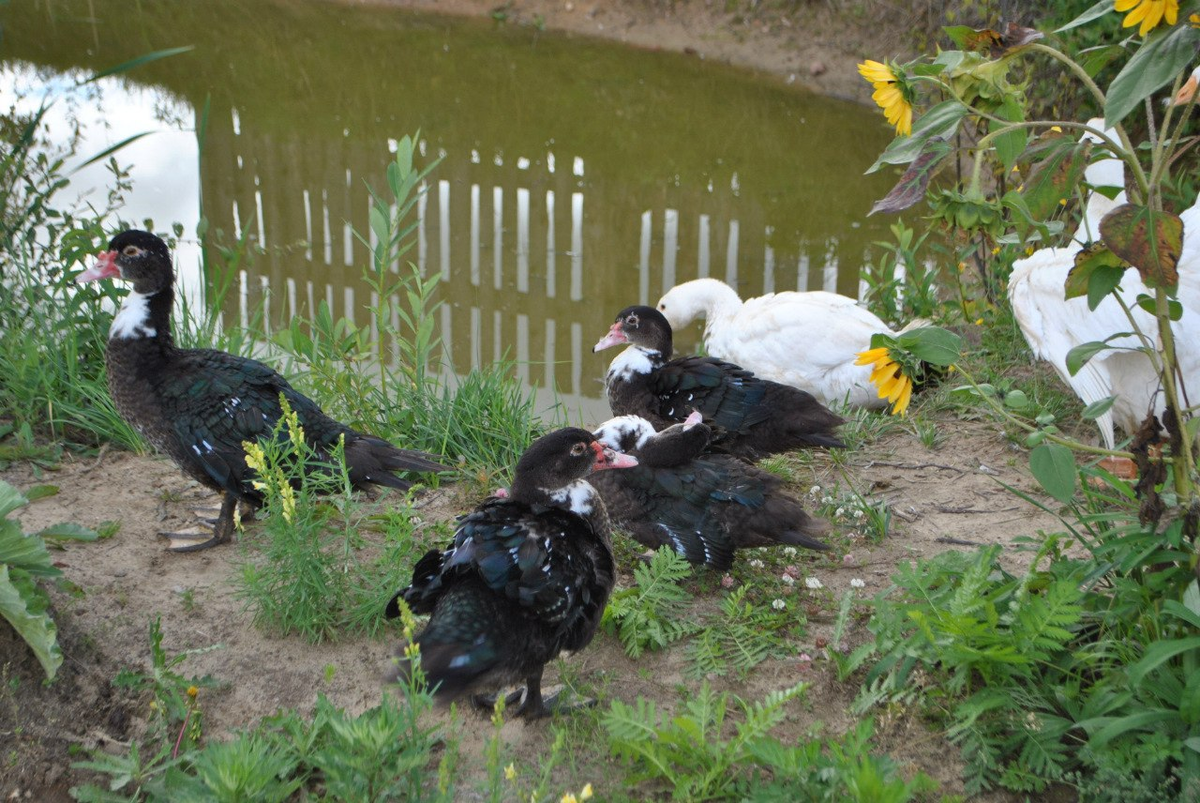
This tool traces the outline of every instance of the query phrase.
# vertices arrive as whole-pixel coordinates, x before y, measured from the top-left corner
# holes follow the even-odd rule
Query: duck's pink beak
[[[683,429],[686,431],[703,422],[703,416],[699,410],[693,410],[685,420],[683,423]]]
[[[592,467],[593,471],[609,469],[630,468],[638,465],[637,459],[630,455],[606,447],[598,441],[591,444],[597,455]]]
[[[609,331],[593,348],[594,353],[612,346],[630,342],[622,331],[620,322],[618,321],[611,326]]]
[[[109,278],[119,278],[121,274],[116,262],[116,251],[107,251],[99,254],[95,263],[77,276],[76,283],[84,283]]]
[[[1177,93],[1172,100],[1172,105],[1185,105],[1193,100],[1200,84],[1195,73],[1193,73]]]

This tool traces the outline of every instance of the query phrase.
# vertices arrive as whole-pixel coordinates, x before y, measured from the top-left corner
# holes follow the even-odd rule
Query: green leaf
[[[908,164],[917,159],[929,141],[937,139],[946,140],[951,137],[968,111],[967,107],[958,101],[951,100],[939,104],[928,111],[917,120],[910,136],[895,138],[866,173],[873,173],[885,164]]]
[[[1086,24],[1102,17],[1112,10],[1113,4],[1111,0],[1100,0],[1096,4],[1085,11],[1067,24],[1055,30],[1054,33],[1060,33]]]
[[[6,517],[11,512],[29,503],[28,499],[19,492],[16,488],[4,481],[0,479],[0,518]],[[4,553],[0,552],[0,560]]]
[[[126,72],[148,63],[194,50],[194,46],[185,46],[161,50],[142,55],[96,73],[81,83],[84,84],[91,83],[110,75]]]
[[[912,354],[924,362],[937,366],[949,366],[961,357],[962,341],[959,336],[939,327],[918,327],[905,333],[896,338],[898,346]]]
[[[48,576],[56,576],[60,574],[59,570],[53,567],[51,558],[45,544],[41,538],[25,535],[16,521],[0,519],[0,564],[5,564],[37,575]]]
[[[45,498],[57,495],[60,491],[59,487],[54,485],[44,484],[42,485],[34,486],[25,490],[24,495],[28,502],[33,502]]]
[[[868,215],[878,212],[892,213],[901,211],[914,205],[923,199],[930,180],[936,173],[945,157],[953,151],[950,145],[943,140],[930,140],[918,158],[914,160],[895,186],[883,199],[876,201]]]
[[[45,539],[65,539],[83,541],[95,541],[98,537],[97,532],[73,523],[61,523],[47,527],[35,534],[38,537]]]
[[[1065,287],[1065,298],[1069,299],[1087,295],[1089,309],[1094,311],[1103,298],[1116,289],[1129,265],[1118,257],[1104,243],[1094,243],[1076,253],[1074,265],[1069,272]]]
[[[1042,443],[1030,453],[1030,469],[1034,476],[1042,487],[1051,497],[1065,504],[1074,496],[1077,471],[1073,454],[1067,447],[1054,443]]]
[[[1073,377],[1093,356],[1111,347],[1107,343],[1100,341],[1088,341],[1073,348],[1067,353],[1066,363],[1069,374]]]
[[[1086,406],[1080,415],[1086,420],[1094,420],[1106,413],[1112,408],[1117,398],[1116,396],[1110,396],[1092,403]]]
[[[1028,130],[1024,128],[1019,128],[997,136],[994,141],[996,152],[1005,170],[1010,171],[1026,148]],[[995,112],[995,116],[1010,122],[1022,122],[1024,118],[1024,112],[1021,106],[1013,96],[1005,96],[1005,100]],[[990,122],[990,131],[1002,130],[1004,123]]]
[[[1147,294],[1140,294],[1136,300],[1137,306],[1152,315],[1157,315],[1157,305],[1154,297]],[[1168,298],[1167,302],[1168,308],[1168,318],[1172,321],[1177,321],[1181,319],[1183,311],[1182,305],[1178,300]]]
[[[1154,642],[1149,646],[1144,655],[1128,672],[1130,686],[1138,686],[1147,674],[1160,666],[1167,661],[1183,653],[1200,651],[1200,635],[1187,638],[1158,641]]]
[[[1021,410],[1029,407],[1029,401],[1027,396],[1023,391],[1014,389],[1008,392],[1005,396],[1004,401],[1004,405],[1015,410]]]
[[[1100,222],[1100,230],[1103,241],[1114,254],[1137,268],[1143,280],[1148,286],[1172,289],[1178,284],[1177,264],[1182,248],[1183,224],[1177,215],[1134,204],[1124,204],[1106,215]]]
[[[72,174],[76,173],[90,165],[103,160],[109,156],[135,141],[144,137],[153,132],[147,131],[132,135],[109,147],[91,157],[71,171]]]
[[[1190,67],[1196,56],[1196,47],[1200,40],[1200,31],[1186,24],[1156,30],[1149,34],[1109,87],[1105,108],[1105,127],[1113,127],[1154,92],[1174,79]]]
[[[53,679],[63,659],[57,643],[57,631],[53,621],[44,611],[44,601],[36,598],[43,593],[33,583],[29,577],[22,577],[20,571],[10,575],[9,566],[0,563],[0,613],[12,626],[17,633],[29,646],[41,664],[48,679]]]

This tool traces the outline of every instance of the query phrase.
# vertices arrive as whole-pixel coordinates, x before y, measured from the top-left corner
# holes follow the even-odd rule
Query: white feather
[[[110,327],[110,339],[123,338],[127,339],[156,336],[156,329],[149,324],[149,300],[150,296],[131,291],[125,298]]]

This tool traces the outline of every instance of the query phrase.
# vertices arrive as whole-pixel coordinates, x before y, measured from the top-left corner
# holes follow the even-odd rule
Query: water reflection
[[[506,355],[517,358],[522,378],[535,387],[558,389],[587,421],[607,416],[599,382],[608,361],[586,348],[627,303],[651,303],[674,283],[701,276],[721,277],[747,295],[796,288],[858,293],[858,270],[869,242],[883,237],[881,222],[859,223],[887,178],[864,180],[860,174],[888,137],[871,112],[809,95],[751,75],[688,59],[471,22],[317,3],[237,4],[224,0],[179,4],[112,0],[99,11],[109,18],[88,21],[85,4],[63,0],[47,8],[7,7],[5,47],[36,64],[62,70],[105,67],[154,47],[195,44],[192,54],[147,65],[132,76],[165,88],[189,121],[209,106],[197,188],[192,150],[157,135],[147,140],[174,169],[136,180],[173,199],[202,197],[209,223],[232,237],[247,233],[260,250],[238,281],[243,293],[227,302],[226,319],[244,317],[261,298],[276,324],[326,301],[336,314],[366,322],[361,267],[370,256],[353,231],[368,232],[369,185],[381,189],[394,136],[421,128],[425,158],[442,157],[418,208],[418,244],[411,257],[423,273],[441,275],[441,331],[449,364],[460,374]],[[195,217],[161,201],[152,215],[161,227],[176,216],[191,230]],[[105,118],[124,117],[125,104],[106,88]],[[35,35],[51,21],[55,36]]]

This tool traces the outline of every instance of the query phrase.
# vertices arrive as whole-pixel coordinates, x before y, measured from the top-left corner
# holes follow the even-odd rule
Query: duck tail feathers
[[[420,451],[399,448],[381,439],[368,436],[361,436],[346,440],[345,457],[351,480],[355,485],[374,484],[405,490],[411,486],[411,482],[394,474],[400,471],[429,473],[449,470],[448,466],[438,462],[435,456]]]

